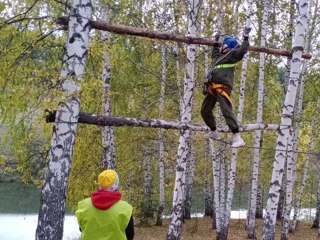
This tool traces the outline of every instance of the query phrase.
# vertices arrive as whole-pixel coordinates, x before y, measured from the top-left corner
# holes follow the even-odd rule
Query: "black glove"
[[[250,32],[251,32],[251,28],[249,27],[245,27],[243,33],[244,37],[248,37]]]
[[[219,32],[217,32],[214,37],[215,41],[215,42],[219,42],[220,36]]]

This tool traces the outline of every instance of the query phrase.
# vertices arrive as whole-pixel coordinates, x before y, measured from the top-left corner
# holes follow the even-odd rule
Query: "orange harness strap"
[[[208,86],[208,91],[211,95],[215,95],[216,93],[217,92],[218,92],[224,96],[229,101],[231,105],[233,105],[232,103],[231,96],[223,89],[226,88],[231,88],[227,85],[223,84],[210,83]]]

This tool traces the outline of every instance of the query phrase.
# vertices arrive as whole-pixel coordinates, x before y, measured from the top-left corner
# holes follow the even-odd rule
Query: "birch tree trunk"
[[[61,72],[61,90],[63,96],[57,110],[53,130],[51,148],[49,152],[48,167],[46,175],[46,179],[41,192],[40,206],[35,239],[40,240],[46,239],[59,240],[63,238],[63,229],[68,183],[68,179],[72,161],[74,145],[77,127],[78,115],[80,111],[80,90],[79,81],[84,71],[84,67],[85,63],[89,38],[90,24],[88,24],[92,14],[92,5],[90,0],[74,0],[71,10],[69,24],[69,30],[66,49],[63,59],[63,66]]]
[[[216,220],[214,208],[214,200],[213,202],[214,195],[214,191],[211,191],[209,177],[207,177],[204,183],[204,187],[205,205],[205,216],[212,216],[212,228],[216,230]],[[207,164],[209,162],[210,156],[209,158],[210,155],[212,159],[212,155],[210,153],[210,143],[209,139],[205,139],[205,152],[206,170],[205,175],[208,176],[212,175],[208,172]],[[207,76],[208,72],[208,65],[209,60],[208,51],[208,47],[205,47],[205,76]]]
[[[293,178],[293,164],[294,166],[293,157],[293,147],[294,131],[291,127],[290,133],[290,137],[289,135],[287,145],[287,150],[286,155],[287,153],[286,168],[286,184],[285,182],[286,187],[285,196],[284,209],[282,219],[282,225],[281,240],[285,240],[288,239],[289,221],[290,220],[291,206],[293,190],[294,179]]]
[[[261,182],[259,182],[258,185],[257,193],[256,208],[256,212],[255,217],[257,218],[261,218],[259,219],[263,218],[263,188]]]
[[[225,229],[222,230],[226,233],[224,234],[226,237],[225,239],[229,238],[228,237],[228,231],[232,204],[235,185],[236,175],[236,171],[238,155],[238,149],[236,148],[232,148],[232,153],[229,171],[228,174],[228,178],[227,195],[225,221],[224,225]],[[240,83],[239,101],[238,112],[237,120],[241,123],[242,122],[244,107],[245,86],[246,82],[247,75],[248,53],[245,55],[243,59],[242,66],[242,75]],[[250,18],[252,14],[252,10],[253,0],[248,0],[248,5],[246,21],[246,27],[250,27],[251,26],[251,22]]]
[[[216,226],[217,237],[218,237],[221,231],[222,227],[222,218],[224,210],[224,206],[221,207],[220,194],[221,194],[220,189],[220,180],[221,182],[220,173],[220,167],[221,163],[220,162],[221,158],[217,155],[222,152],[216,150],[212,144],[212,140],[210,140],[210,147],[212,158],[213,174],[214,200],[213,198],[214,206],[214,210],[216,218],[216,222],[215,226]]]
[[[104,116],[108,117],[112,115],[111,108],[111,99],[110,95],[111,79],[111,69],[109,55],[109,44],[111,44],[110,38],[108,32],[104,31],[102,34],[101,39],[104,44],[105,48],[103,54],[103,59],[104,63],[102,77],[103,82],[102,86],[103,90],[103,104]],[[102,145],[104,150],[102,157],[102,162],[104,169],[115,169],[115,148],[114,127],[112,126],[107,126],[102,128]],[[108,22],[110,18],[108,9],[104,8],[102,17]]]
[[[293,131],[292,150],[288,155],[287,160],[287,175],[286,194],[286,198],[283,218],[282,225],[282,232],[281,239],[284,240],[288,239],[288,235],[290,224],[290,220],[291,206],[292,200],[293,188],[296,178],[296,168],[298,155],[297,150],[298,152],[298,146],[299,127],[296,123],[296,126]],[[295,116],[296,116],[298,119],[302,111],[303,96],[304,88],[304,78],[303,74],[305,73],[305,65],[304,63],[302,69],[301,82],[299,88],[298,102]]]
[[[204,184],[204,189],[205,205],[204,210],[205,208],[205,216],[211,216],[213,219],[214,217],[213,221],[214,225],[212,226],[214,230],[216,227],[215,222],[215,218],[213,200],[213,193],[210,189],[210,181],[211,171],[208,170],[212,168],[207,168],[211,154],[210,153],[210,143],[209,139],[206,139],[205,144],[205,163],[206,161],[205,168],[205,176],[206,176]]]
[[[292,224],[289,225],[289,231],[294,233],[298,218],[298,212],[300,207],[300,203],[302,196],[305,187],[308,169],[310,155],[307,155],[303,171],[301,185],[298,194],[296,198],[294,209],[294,214]],[[305,76],[307,68],[308,61],[304,60],[303,63],[301,78],[300,82],[298,100],[296,117],[299,118],[303,109],[303,102],[304,90]],[[310,19],[312,15],[312,5],[313,1],[311,1],[309,5],[309,9],[308,14],[309,25],[307,25],[305,46],[307,50],[311,50],[310,33],[310,29],[313,33],[314,29],[313,26],[314,18]],[[297,165],[298,153],[298,147],[299,125],[297,124],[295,128],[295,135],[296,137],[294,143],[294,156],[293,158],[296,166]],[[313,148],[314,139],[312,134],[309,146],[309,150],[310,152]],[[296,179],[296,167],[295,165],[294,172],[294,182]],[[317,12],[313,13],[316,17]]]
[[[276,219],[279,220],[281,220],[283,215],[284,204],[285,200],[286,184],[286,171],[284,171],[282,179],[282,182],[281,187],[279,191],[280,191],[277,213]],[[286,168],[286,163],[284,163],[284,168]]]
[[[318,176],[318,184],[317,193],[316,214],[315,218],[313,222],[312,228],[319,228],[320,230],[319,224],[320,226],[320,220],[319,222],[320,216],[320,176]],[[319,168],[318,166],[318,170],[320,170]],[[316,160],[319,161],[319,159]]]
[[[257,206],[258,186],[259,180],[260,156],[260,150],[262,146],[261,141],[262,143],[262,131],[259,130],[255,132],[254,155],[252,173],[251,192],[249,204],[248,216],[247,237],[250,239],[256,239],[255,227],[255,223]],[[264,92],[264,76],[265,54],[260,52],[259,69],[258,97],[257,106],[257,115],[256,122],[260,124],[263,120],[263,114]],[[264,8],[261,26],[261,34],[260,45],[264,47],[266,46],[266,41],[267,27],[269,12],[269,0],[263,0],[263,8]]]
[[[180,239],[180,236],[182,228],[182,220],[184,208],[183,204],[185,199],[185,176],[188,147],[188,143],[190,136],[190,130],[182,130],[180,133],[179,144],[177,158],[176,169],[175,184],[173,198],[173,204],[172,211],[167,239],[170,240],[175,240]],[[183,122],[191,122],[192,102],[192,98],[194,90],[195,85],[194,78],[194,69],[196,46],[194,45],[188,45],[187,52],[186,75],[184,79],[184,92],[182,105],[181,120]],[[197,21],[198,10],[200,4],[198,0],[190,0],[190,12],[188,18],[188,35],[192,37],[192,36],[196,36],[197,24],[196,19]]]
[[[160,129],[159,132],[159,206],[156,224],[157,226],[161,226],[163,217],[162,215],[163,213],[165,200],[164,191],[164,184],[165,186],[164,180],[165,174],[164,153],[164,138],[163,129]],[[161,54],[162,61],[161,70],[161,80],[159,108],[159,117],[161,118],[163,117],[164,105],[165,96],[166,76],[166,48],[163,44]]]
[[[275,235],[276,214],[279,198],[279,191],[281,186],[283,173],[284,169],[285,155],[283,152],[286,148],[290,134],[290,129],[292,126],[292,119],[299,78],[301,71],[301,60],[304,43],[305,32],[307,23],[308,0],[299,0],[298,9],[299,14],[296,22],[294,43],[290,74],[290,79],[281,118],[281,125],[282,127],[278,136],[272,177],[270,185],[269,194],[266,210],[266,215],[264,223],[263,239],[269,240],[274,239]]]
[[[194,134],[191,130],[190,135],[191,135],[189,141],[189,156],[187,160],[186,175],[186,192],[185,205],[184,218],[187,219],[191,219],[191,205],[192,199],[193,185],[193,181],[195,166],[195,153],[194,138]]]
[[[142,147],[143,158],[142,156],[143,165],[144,187],[144,191],[143,206],[141,210],[141,223],[144,225],[148,225],[148,219],[153,216],[152,215],[153,211],[152,210],[152,201],[151,197],[152,193],[151,172],[150,154],[148,152],[148,144],[146,141]]]
[[[297,224],[298,218],[298,213],[300,209],[300,205],[303,193],[306,185],[307,175],[308,172],[310,155],[308,155],[310,154],[306,155],[306,159],[304,164],[302,177],[301,184],[300,188],[297,195],[294,207],[294,211],[292,224],[290,227],[290,232],[293,233],[295,232]],[[314,139],[312,136],[309,145],[309,152],[312,151],[313,147]]]

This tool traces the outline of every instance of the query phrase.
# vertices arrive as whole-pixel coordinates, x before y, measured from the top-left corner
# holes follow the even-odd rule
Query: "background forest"
[[[69,15],[70,2],[54,0],[1,0],[0,5],[0,140],[0,181],[20,181],[41,187],[45,177],[48,153],[51,143],[53,123],[46,123],[46,113],[56,110],[62,95],[59,90],[61,68],[67,32],[61,25],[56,24],[56,18]],[[108,33],[107,37],[100,32],[92,29],[84,75],[81,82],[81,112],[104,114],[105,100],[110,99],[111,115],[119,117],[176,120],[180,119],[180,100],[183,93],[187,44]],[[134,214],[141,224],[147,224],[156,217],[159,206],[159,128],[114,127],[114,151],[112,157],[121,182],[121,191],[125,199],[134,206]],[[306,62],[306,68],[303,74],[305,80],[302,111],[294,117],[294,122],[300,129],[298,146],[297,175],[294,197],[298,191],[306,158],[311,157],[305,193],[302,199],[302,206],[316,207],[318,180],[318,150],[320,141],[318,121],[319,117],[320,67],[320,20],[318,0],[310,0],[309,27],[305,52],[311,53],[312,58]],[[187,17],[189,13],[189,3],[185,1],[132,1],[128,0],[106,1],[94,2],[94,20],[107,20],[113,23],[187,36]],[[69,178],[67,206],[74,210],[78,201],[89,196],[96,188],[96,177],[104,167],[104,156],[109,149],[102,143],[102,132],[106,127],[78,124],[71,171]],[[222,27],[217,23],[223,23],[222,36],[231,35],[242,41],[242,31],[246,21],[247,3],[239,0],[222,1],[203,0],[197,17],[198,37],[212,39],[215,32]],[[279,124],[287,86],[288,64],[286,57],[266,55],[264,82],[263,122],[267,124]],[[269,15],[267,26],[266,47],[291,51],[294,26],[291,21],[294,16],[296,5],[287,0],[269,1]],[[191,143],[194,162],[193,192],[202,194],[200,198],[212,195],[212,162],[208,158],[203,132],[194,132]],[[175,177],[179,130],[163,130],[163,152],[165,171],[165,215],[170,214]],[[256,123],[259,68],[259,53],[249,52],[242,124]],[[199,110],[203,99],[202,88],[210,57],[210,47],[197,45],[194,73],[195,81],[195,90],[192,102],[192,123],[203,124]],[[239,191],[246,189],[243,198],[248,199],[252,175],[252,161],[254,153],[254,131],[243,132],[247,147],[239,148],[236,187]],[[260,165],[260,182],[264,193],[268,192],[275,152],[277,131],[265,130],[263,134]],[[264,1],[254,1],[251,28],[250,45],[260,46],[261,27]],[[238,110],[241,64],[238,64],[233,96],[234,106]],[[107,91],[103,75],[105,60],[104,52],[108,52],[110,81]],[[231,157],[231,149],[227,144],[226,159]],[[230,141],[231,134],[224,134]],[[234,204],[240,203],[235,196]],[[204,212],[203,208],[192,211]],[[220,119],[220,124],[225,125],[224,120]],[[312,138],[312,149],[308,148]]]

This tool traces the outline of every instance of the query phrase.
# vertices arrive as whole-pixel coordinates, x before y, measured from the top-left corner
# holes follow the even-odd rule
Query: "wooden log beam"
[[[197,38],[184,36],[170,33],[166,33],[157,31],[152,31],[148,29],[132,27],[123,25],[113,24],[103,21],[90,21],[91,27],[95,29],[100,30],[112,32],[117,34],[138,36],[143,37],[155,39],[166,40],[180,42],[188,44],[195,44],[213,46],[214,42],[213,40],[202,38]],[[290,57],[292,56],[292,52],[285,50],[255,46],[250,46],[248,50],[255,52],[261,52],[269,54]],[[61,17],[56,20],[56,24],[62,25],[67,28],[68,24],[68,17]],[[312,55],[308,53],[304,53],[301,58],[307,59],[311,59]]]
[[[206,125],[187,123],[176,121],[170,121],[159,119],[130,118],[122,117],[109,117],[102,115],[91,114],[91,113],[80,112],[78,120],[78,123],[90,124],[100,126],[113,126],[118,127],[122,126],[139,127],[148,127],[155,128],[172,129],[181,130],[188,129],[196,131],[201,131],[206,132],[210,130]],[[248,124],[240,126],[240,131],[266,130],[278,130],[280,125],[274,124]],[[55,122],[55,117],[56,111],[51,112],[46,110],[46,122]],[[228,126],[220,126],[217,131],[224,132],[230,132]]]

